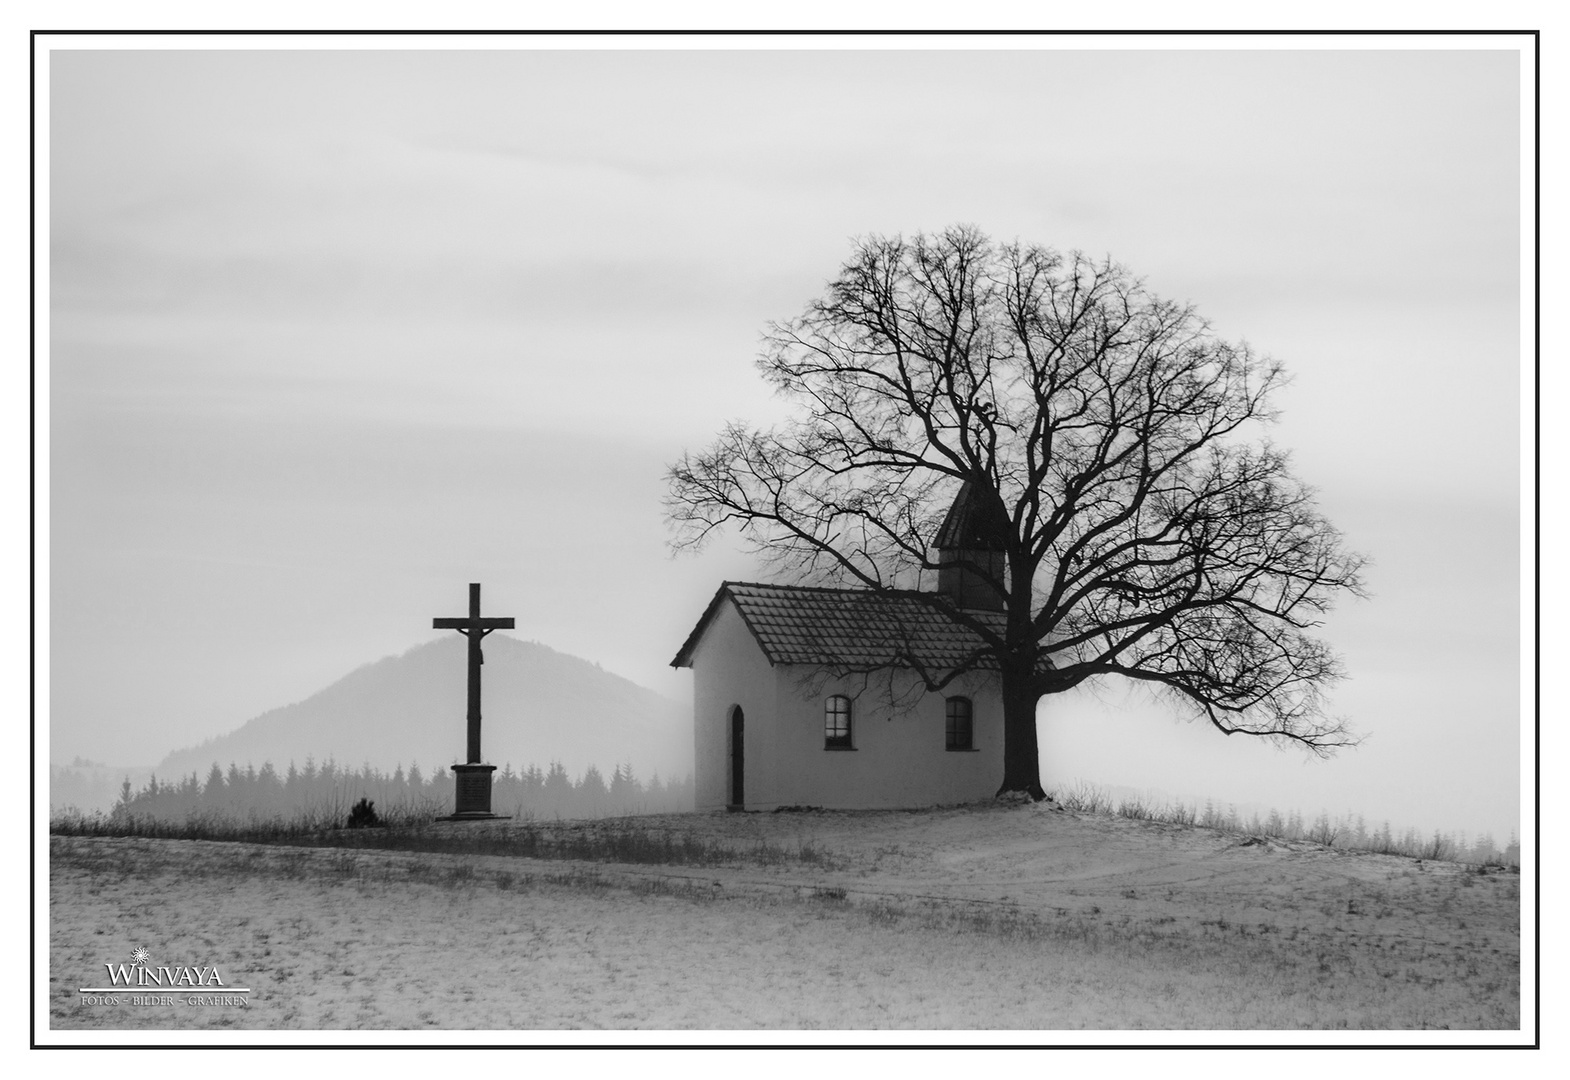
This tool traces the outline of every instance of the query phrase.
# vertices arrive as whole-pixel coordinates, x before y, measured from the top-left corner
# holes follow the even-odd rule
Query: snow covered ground
[[[1045,804],[899,812],[674,815],[635,819],[637,826],[705,837],[742,853],[722,866],[658,866],[115,838],[51,837],[49,1019],[51,1029],[825,1029],[1509,1029],[1519,1026],[1519,877],[1462,867],[1053,810]],[[250,988],[245,1005],[187,1004],[190,994],[159,995],[149,1004],[80,994],[144,947],[151,965],[217,966],[226,985]],[[551,828],[588,833],[617,823],[565,822]],[[506,821],[443,826],[466,830],[518,828]]]

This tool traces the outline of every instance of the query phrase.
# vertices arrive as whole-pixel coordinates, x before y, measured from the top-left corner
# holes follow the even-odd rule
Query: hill
[[[931,810],[662,815],[617,821],[506,821],[319,833],[324,848],[105,836],[50,837],[50,1029],[67,1028],[724,1029],[1112,1030],[1188,1029],[1325,1031],[1345,1043],[1349,1029],[1462,1029],[1461,1042],[1509,1041],[1523,1019],[1520,874],[1033,805],[984,804]],[[111,956],[103,928],[133,909],[142,940],[168,943],[155,964],[219,959],[255,992],[242,1011],[164,1005],[115,1009],[83,1002],[78,987]]]
[[[459,634],[447,636],[362,667],[301,702],[268,711],[227,734],[170,754],[155,769],[166,780],[195,772],[204,777],[213,763],[260,766],[269,760],[282,772],[290,761],[303,765],[307,757],[387,770],[417,761],[425,771],[463,759],[466,727],[467,643]],[[692,722],[689,709],[592,663],[534,643],[492,633],[484,645],[482,747],[487,761],[519,767],[560,761],[574,777],[592,764],[608,775],[618,763],[630,763],[639,776],[685,777],[693,768]]]

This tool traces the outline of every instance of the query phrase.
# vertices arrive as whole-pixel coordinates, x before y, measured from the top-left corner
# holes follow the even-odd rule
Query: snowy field
[[[51,1029],[1016,1029],[1507,1029],[1519,1026],[1519,876],[1440,863],[1245,838],[1198,828],[1077,814],[1040,805],[897,812],[668,815],[632,822],[725,844],[741,855],[716,866],[659,866],[125,838],[50,838],[50,1024]],[[78,990],[105,985],[106,964],[129,964],[134,947],[149,950],[148,964],[217,967],[226,986],[250,988],[244,1007],[188,1003],[189,993],[94,1003]],[[616,827],[612,822],[560,822],[560,833]],[[454,829],[515,829],[512,822],[441,826]]]

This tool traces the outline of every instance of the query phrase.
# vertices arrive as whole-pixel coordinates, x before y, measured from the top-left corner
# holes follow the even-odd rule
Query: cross
[[[433,629],[454,629],[468,637],[467,761],[472,764],[481,762],[480,739],[481,715],[481,679],[480,666],[484,663],[481,647],[483,637],[494,630],[515,628],[514,617],[481,618],[480,613],[480,584],[472,582],[469,586],[469,617],[434,618]]]

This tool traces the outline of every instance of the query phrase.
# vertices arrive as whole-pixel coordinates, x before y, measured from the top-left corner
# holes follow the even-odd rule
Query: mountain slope
[[[169,755],[156,770],[166,780],[195,771],[204,778],[212,763],[260,766],[269,760],[282,772],[291,760],[302,766],[307,756],[356,768],[365,763],[386,770],[417,761],[425,771],[463,759],[466,742],[467,641],[459,635],[447,636],[360,668],[306,700],[264,713],[232,732]],[[482,748],[487,762],[522,767],[559,760],[575,776],[592,763],[607,775],[619,763],[631,763],[637,775],[686,776],[693,768],[692,720],[689,709],[579,658],[500,634],[491,634],[484,643]]]

